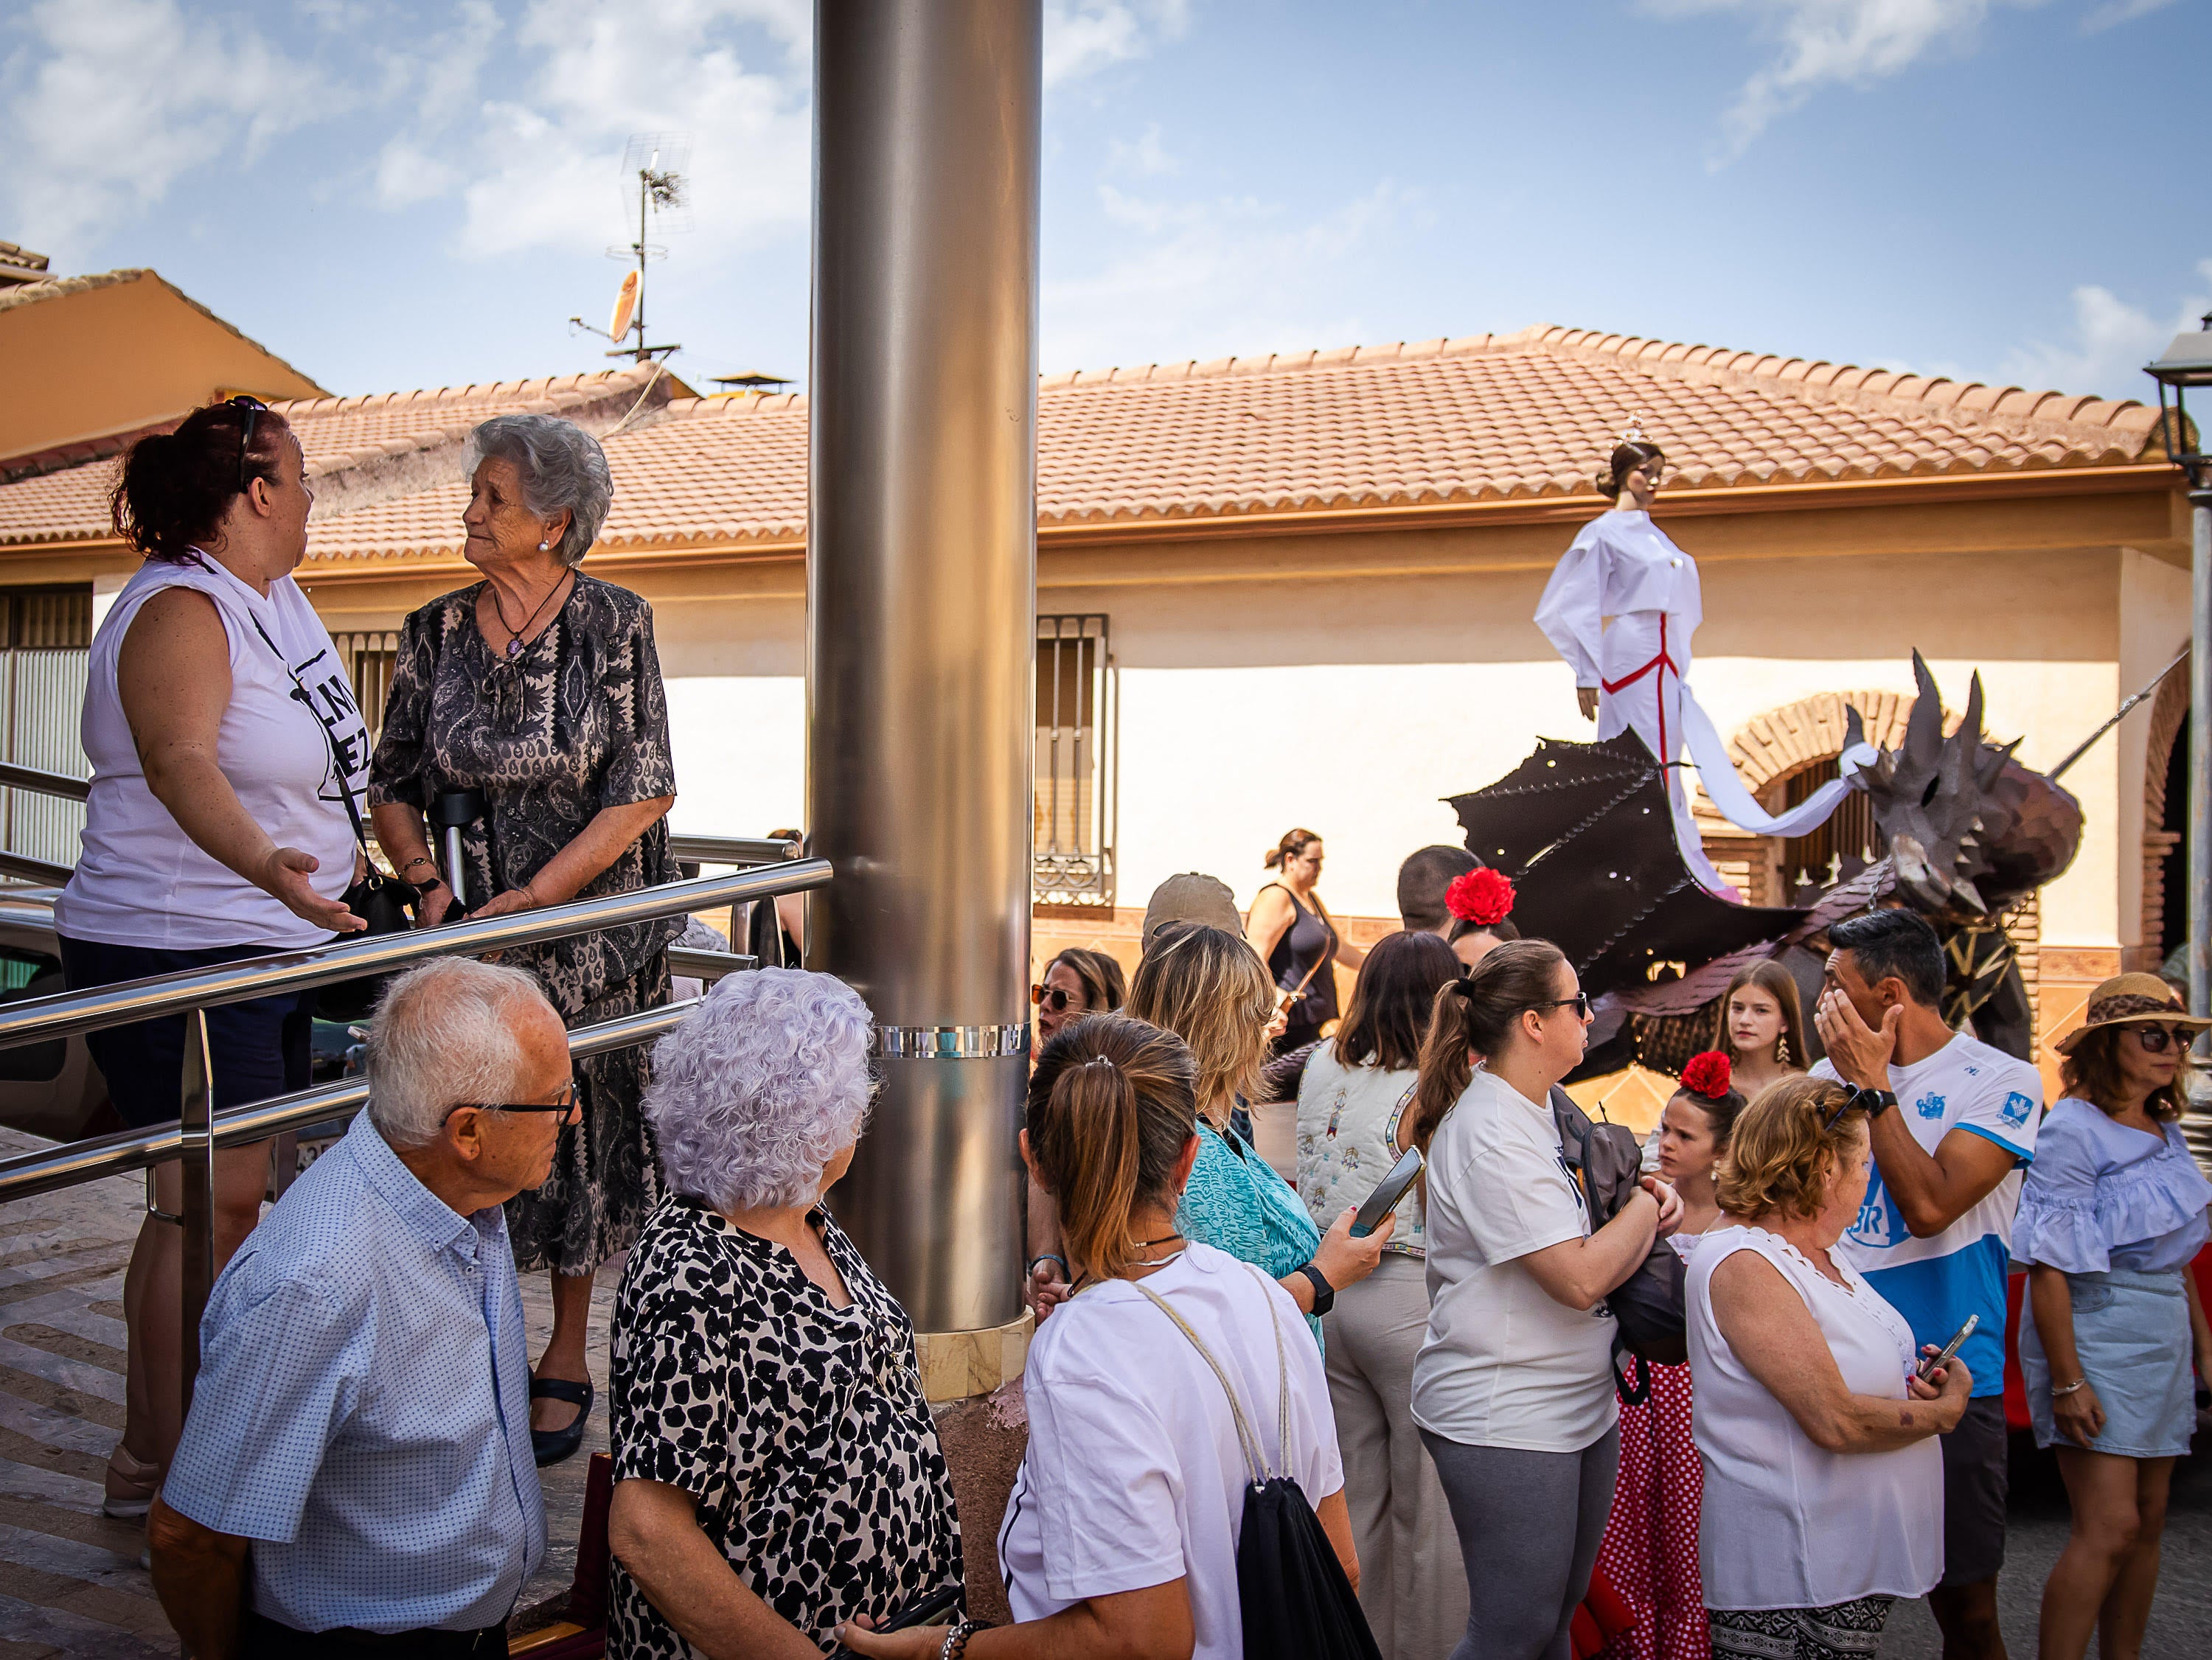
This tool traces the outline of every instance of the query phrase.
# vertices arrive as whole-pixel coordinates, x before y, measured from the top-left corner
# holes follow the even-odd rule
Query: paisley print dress
[[[380,737],[371,765],[370,802],[423,808],[440,792],[473,786],[485,793],[486,817],[462,832],[467,891],[483,897],[523,887],[603,809],[675,794],[667,715],[648,605],[635,594],[580,573],[552,623],[514,659],[493,651],[475,621],[481,582],[433,601],[404,620]],[[542,1187],[509,1202],[507,1217],[519,1267],[582,1275],[629,1245],[659,1196],[657,1161],[640,1108],[647,1051],[635,1046],[576,1063],[582,1123],[562,1130],[552,1174]],[[680,916],[508,950],[501,960],[535,972],[568,1027],[596,1023],[669,1001],[671,984],[664,951],[685,923]],[[664,819],[633,843],[578,896],[617,894],[677,879]]]
[[[677,1486],[693,1496],[699,1526],[741,1579],[780,1615],[827,1650],[840,1623],[862,1612],[879,1621],[964,1575],[951,1481],[921,1386],[911,1321],[836,1223],[818,1209],[809,1216],[851,1298],[838,1310],[785,1247],[743,1231],[697,1200],[671,1197],[650,1219],[624,1268],[613,1320],[609,1415],[615,1476]],[[610,1660],[686,1660],[695,1653],[617,1560],[611,1563]]]

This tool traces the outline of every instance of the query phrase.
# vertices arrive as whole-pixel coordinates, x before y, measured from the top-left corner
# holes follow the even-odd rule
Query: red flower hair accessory
[[[1717,1101],[1725,1097],[1731,1088],[1731,1062],[1723,1051],[1712,1051],[1699,1053],[1691,1057],[1681,1070],[1680,1080],[1684,1090]]]
[[[1457,877],[1449,884],[1445,896],[1447,909],[1454,918],[1483,926],[1494,925],[1508,918],[1516,901],[1516,891],[1510,880],[1495,869],[1483,866]]]

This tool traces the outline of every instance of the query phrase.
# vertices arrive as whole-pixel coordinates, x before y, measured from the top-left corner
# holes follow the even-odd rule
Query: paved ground
[[[136,1179],[114,1179],[0,1209],[0,1660],[82,1655],[111,1660],[170,1660],[179,1651],[138,1560],[141,1529],[99,1515],[101,1468],[123,1426],[125,1335],[118,1298],[142,1187]],[[2198,1457],[2178,1474],[2161,1584],[2142,1660],[2199,1660],[2212,1651],[2212,1457]],[[2066,1503],[2051,1465],[2030,1450],[2016,1449],[2009,1562],[2000,1584],[2006,1639],[2015,1660],[2032,1657],[2041,1583],[2067,1536]],[[525,1611],[563,1591],[572,1568],[586,1463],[583,1455],[544,1473],[552,1543],[546,1565],[523,1596]],[[1938,1660],[1941,1642],[1923,1604],[1897,1609],[1882,1646],[1883,1660]],[[595,1380],[605,1384],[605,1328],[618,1264],[607,1266],[596,1291],[592,1348]],[[523,1286],[533,1348],[550,1323],[543,1275]],[[605,1449],[604,1400],[595,1403],[586,1451]],[[38,1145],[32,1138],[0,1129],[0,1155]],[[987,1421],[978,1419],[972,1430],[988,1439]]]

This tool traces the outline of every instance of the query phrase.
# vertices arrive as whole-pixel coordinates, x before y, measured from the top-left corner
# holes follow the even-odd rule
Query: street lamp
[[[2187,776],[2187,963],[2190,1011],[2197,1016],[2212,1013],[2212,834],[2208,834],[2207,796],[2212,793],[2212,456],[2203,451],[2202,436],[2185,412],[2185,389],[2212,387],[2212,313],[2205,314],[2197,331],[2179,334],[2159,360],[2145,367],[2159,385],[2161,438],[2169,457],[2186,476],[2191,508],[2191,639],[2189,767]],[[2170,413],[2166,403],[2169,388],[2173,400]]]

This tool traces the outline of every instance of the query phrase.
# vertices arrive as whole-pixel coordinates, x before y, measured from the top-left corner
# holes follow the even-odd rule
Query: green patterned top
[[[1279,1280],[1311,1260],[1322,1235],[1293,1189],[1234,1130],[1224,1136],[1201,1118],[1198,1126],[1200,1147],[1178,1210],[1176,1226],[1186,1239],[1212,1245]],[[1321,1340],[1320,1322],[1311,1316],[1306,1318],[1318,1343]]]

